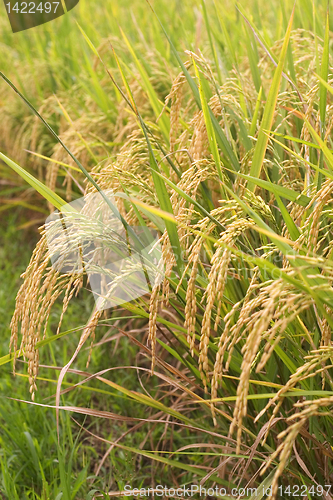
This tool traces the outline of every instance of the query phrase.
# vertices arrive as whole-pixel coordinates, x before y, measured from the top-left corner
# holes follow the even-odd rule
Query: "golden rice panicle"
[[[310,180],[311,171],[309,165],[305,165],[306,171],[304,179],[304,190],[309,197],[311,195]],[[301,133],[301,139],[307,142],[311,142],[311,133],[307,124],[306,121],[304,121]],[[311,122],[312,117],[313,113],[313,108],[315,96],[313,96],[308,105],[305,116],[307,121]],[[305,159],[308,163],[310,160],[310,150],[308,144],[302,144],[301,152],[304,156]]]
[[[161,287],[159,283],[158,285],[154,285],[151,295],[150,299],[149,310],[149,326],[148,341],[150,342],[152,355],[151,373],[153,374],[156,360],[155,356],[156,350],[156,344],[157,322],[158,304],[160,289]]]
[[[101,309],[96,309],[93,314],[89,321],[89,322],[85,328],[85,338],[91,337],[91,342],[87,361],[86,366],[88,369],[91,359],[93,346],[95,338],[96,333],[96,329],[98,325],[98,322],[102,315],[104,311]]]
[[[306,210],[306,208],[302,206],[295,203],[290,203],[286,206],[289,212],[291,217],[297,226],[300,226],[301,224],[302,219]],[[299,241],[302,236],[301,234],[301,237],[296,240],[293,246],[295,250],[299,249],[301,245],[300,244],[301,242]],[[283,233],[287,238],[289,234],[289,233],[286,229],[286,225]]]
[[[258,374],[265,366],[288,325],[293,321],[305,310],[309,309],[312,304],[313,306],[313,300],[305,296],[301,293],[296,294],[285,288],[281,293],[279,300],[277,310],[274,316],[274,324],[263,336],[263,338],[266,342],[261,360],[258,363],[256,370]]]
[[[57,273],[51,268],[47,274],[43,276],[48,264],[48,256],[45,257],[46,249],[45,241],[42,240],[37,246],[27,269],[24,275],[24,281],[18,293],[15,311],[11,323],[12,333],[10,343],[10,351],[14,346],[14,373],[15,371],[16,354],[18,339],[19,325],[20,323],[22,338],[20,348],[20,353],[23,353],[28,362],[28,372],[29,376],[30,392],[33,400],[36,389],[36,385],[35,381],[37,376],[39,358],[38,349],[35,347],[40,338],[41,329],[43,322],[48,316],[53,300],[52,290],[56,283],[57,279]]]
[[[222,253],[217,278],[215,293],[217,305],[217,309],[215,321],[214,326],[214,330],[217,331],[220,322],[220,318],[223,302],[223,295],[226,283],[227,278],[228,268],[231,256],[231,252],[229,249],[225,248]]]
[[[212,258],[212,266],[208,277],[209,281],[204,297],[206,300],[206,304],[202,322],[201,334],[199,348],[199,370],[204,386],[205,392],[207,392],[207,385],[206,376],[209,370],[208,355],[208,350],[211,328],[211,317],[217,291],[216,290],[217,278],[219,270],[220,258],[223,253],[223,249],[219,246]]]
[[[322,398],[315,400],[308,400],[301,402],[295,403],[294,407],[296,411],[293,415],[289,416],[286,420],[287,426],[289,427],[278,435],[278,439],[284,439],[277,448],[271,455],[265,465],[259,474],[263,475],[274,461],[278,458],[279,460],[279,464],[275,472],[272,483],[272,500],[276,500],[278,493],[278,481],[284,471],[292,450],[295,445],[297,437],[310,418],[314,417],[327,416],[331,415],[331,412],[322,412],[317,410],[323,407],[330,407],[333,403],[333,397],[331,396],[326,398]]]
[[[313,377],[319,373],[326,373],[324,372],[333,366],[331,365],[326,366],[327,361],[331,359],[332,354],[332,346],[328,347],[323,347],[318,350],[313,350],[311,355],[305,357],[306,362],[302,365],[298,367],[296,371],[292,374],[287,382],[267,404],[263,410],[256,416],[255,421],[256,423],[266,411],[273,405],[274,409],[265,433],[263,443],[265,443],[270,429],[271,424],[278,413],[283,401],[284,395],[292,390],[296,385],[302,381]]]
[[[165,101],[166,105],[171,98],[170,115],[170,134],[169,138],[170,144],[170,152],[175,152],[175,145],[179,130],[180,118],[180,114],[182,102],[183,86],[186,81],[186,77],[182,71],[176,78],[173,83],[171,89],[170,93],[166,96]]]
[[[186,170],[193,162],[194,161],[192,157],[191,156],[190,152],[187,148],[189,143],[190,137],[190,131],[186,128],[179,136],[178,140],[177,141],[178,148],[177,149],[177,153],[175,154],[175,158],[178,163],[182,169],[182,170]]]
[[[191,137],[189,148],[188,147],[190,154],[194,160],[196,162],[205,158],[211,158],[209,144],[203,111],[198,111],[194,116],[190,123],[193,128],[193,133]],[[232,108],[233,113],[243,118],[243,113],[239,104],[234,96],[230,94],[228,87],[229,83],[232,87],[232,83],[228,82],[228,85],[222,86],[220,96],[214,95],[209,101],[209,105],[214,115],[219,121],[222,127],[227,129],[227,137],[233,142],[229,128],[229,115],[226,114],[225,108],[221,106],[221,102],[227,106]],[[243,147],[241,143],[237,145],[243,153]],[[235,91],[237,89],[234,88],[231,90]],[[221,114],[223,118],[221,120]]]
[[[207,390],[207,386],[206,377],[208,373],[208,349],[211,327],[212,314],[216,298],[221,300],[223,295],[231,253],[230,250],[223,247],[219,244],[220,241],[224,241],[230,243],[234,235],[234,226],[230,231],[226,231],[224,235],[215,245],[217,248],[211,260],[211,267],[208,278],[208,285],[203,298],[206,300],[206,304],[202,324],[199,351],[199,369],[204,385],[206,392]],[[221,305],[218,305],[216,320],[214,326],[216,330],[219,322],[219,317],[221,310]]]
[[[65,293],[63,301],[63,305],[62,310],[57,329],[57,335],[59,334],[63,319],[68,307],[70,301],[74,295],[77,296],[79,291],[83,285],[83,275],[81,272],[79,276],[72,274],[65,289]]]
[[[262,307],[263,302],[265,299],[260,293],[252,299],[245,301],[241,309],[239,317],[236,323],[232,327],[229,334],[229,338],[226,338],[225,348],[228,352],[228,357],[226,362],[225,369],[227,371],[229,370],[233,352],[234,348],[248,333],[255,323],[259,315],[256,311],[258,308]],[[259,285],[255,285],[253,288],[259,287]]]
[[[198,111],[195,115],[190,124],[193,128],[193,132],[189,148],[190,155],[191,155],[195,162],[205,158],[210,157],[209,150],[209,144],[205,121],[203,111]],[[218,110],[221,111],[221,106]],[[219,111],[215,110],[216,114]]]
[[[214,325],[214,329],[216,332],[220,321],[220,316],[223,303],[223,295],[227,280],[227,274],[232,252],[229,248],[224,248],[220,260],[216,263],[219,267],[217,278],[215,293],[217,304],[217,311]],[[223,243],[227,244],[230,247],[235,239],[249,228],[253,226],[253,221],[241,218],[229,224],[226,231],[222,235],[222,236],[215,246],[221,244],[223,249]],[[216,253],[213,257],[212,262],[214,267]]]
[[[28,343],[29,322],[30,308],[36,304],[36,295],[38,290],[41,277],[48,264],[48,258],[45,258],[45,254],[47,247],[46,238],[42,238],[37,244],[34,250],[29,264],[26,270],[21,276],[24,280],[24,281],[19,290],[16,299],[16,307],[10,325],[11,329],[10,348],[10,352],[14,349],[14,374],[18,342],[19,325],[21,327],[22,339],[20,351],[22,352],[22,348]]]
[[[308,233],[308,240],[307,244],[308,248],[307,256],[317,251],[317,244],[319,232],[321,224],[322,211],[324,207],[330,198],[333,188],[333,180],[327,179],[323,184],[321,188],[311,200],[309,204],[306,208],[308,209],[314,207],[312,212],[306,221],[304,226]]]
[[[327,318],[324,318],[321,325],[321,333],[322,333],[320,346],[323,347],[331,347],[332,343],[332,330]],[[328,314],[332,315],[332,313],[328,306],[325,305],[324,307],[327,313]]]
[[[14,374],[17,354],[18,339],[19,331],[22,336],[19,354],[23,354],[28,361],[28,370],[30,387],[30,391],[33,399],[36,391],[36,379],[38,371],[39,355],[37,344],[42,339],[42,328],[44,324],[43,337],[45,337],[46,329],[51,309],[53,305],[65,289],[66,291],[63,307],[65,311],[69,300],[78,289],[81,283],[81,278],[74,280],[74,286],[72,292],[69,291],[74,279],[67,275],[60,276],[58,272],[52,267],[48,267],[49,263],[49,256],[45,232],[43,232],[40,240],[37,244],[25,273],[22,276],[24,280],[17,295],[16,306],[11,323],[10,353],[14,349]]]
[[[195,161],[201,160],[205,155],[205,147],[207,144],[208,139],[207,136],[206,132],[203,126],[201,124],[200,128],[199,125],[195,130],[193,135],[190,149],[190,153],[194,160]]]
[[[242,301],[237,302],[226,315],[224,318],[224,328],[219,340],[211,383],[211,398],[216,400],[217,396],[218,386],[222,379],[223,363],[224,355],[227,349],[229,350],[229,357],[238,338],[239,332],[249,316],[249,312],[252,308],[248,306],[251,295],[256,285],[259,269],[255,267],[250,284],[242,303]],[[238,321],[231,327],[234,317],[240,307],[242,305]],[[214,403],[212,404],[211,409],[215,426],[216,424]],[[234,342],[232,342],[232,338],[234,338]],[[229,369],[226,366],[226,371]]]
[[[263,469],[261,470],[260,474],[263,474],[271,464],[273,460],[279,459],[279,464],[276,470],[271,484],[272,490],[270,497],[273,500],[277,499],[278,491],[278,481],[281,476],[285,470],[286,465],[298,435],[305,423],[307,419],[302,419],[290,426],[288,429],[287,437],[282,441],[275,451],[269,458]],[[285,437],[285,432],[283,432],[278,435],[279,440]]]
[[[178,183],[178,187],[181,189],[193,199],[196,199],[198,191],[202,182],[212,180],[212,191],[218,182],[215,166],[213,163],[204,159],[193,164],[183,173]],[[191,221],[194,215],[200,215],[195,212],[193,203],[189,203],[185,198],[174,191],[171,196],[171,201],[175,217],[181,223],[178,227],[178,235],[184,249],[188,250],[189,243],[192,235]]]
[[[220,317],[223,301],[223,295],[226,283],[229,264],[231,256],[231,250],[222,246],[225,242],[229,247],[236,237],[243,233],[247,228],[252,226],[253,222],[241,218],[230,223],[220,239],[215,245],[217,249],[211,260],[212,266],[208,277],[209,281],[204,297],[206,298],[206,305],[202,323],[201,335],[199,349],[199,369],[204,385],[206,391],[207,387],[206,377],[208,373],[208,348],[210,335],[212,311],[214,307],[215,301],[217,301],[217,307],[214,328],[216,332],[220,321]],[[217,390],[218,381],[214,379],[214,386],[213,391]],[[221,351],[218,356],[217,371],[220,361]],[[225,344],[221,343],[220,348]]]
[[[258,353],[258,350],[264,333],[272,320],[283,285],[282,280],[278,280],[265,287],[262,293],[264,295],[263,308],[257,315],[254,315],[255,321],[251,327],[245,343],[242,349],[243,358],[240,373],[240,378],[237,390],[237,396],[232,423],[231,424],[229,433],[232,434],[237,426],[237,446],[236,453],[240,452],[242,428],[242,422],[247,413],[247,399],[249,387],[249,381],[253,363]]]
[[[248,201],[250,206],[257,212],[269,220],[274,223],[275,219],[273,215],[269,206],[265,202],[260,195],[253,194],[250,190],[246,189],[245,190],[244,196],[247,201]]]
[[[171,277],[172,271],[176,263],[175,259],[168,236],[167,231],[165,231],[162,237],[162,254],[163,260],[165,267],[165,273],[162,288],[162,305],[167,305],[169,301],[170,287],[169,278]]]
[[[245,174],[250,171],[252,159],[254,152],[254,148],[251,148],[250,150],[245,153],[241,160],[240,165],[240,173]],[[238,175],[234,183],[234,188],[235,192],[239,193],[239,196],[243,197],[245,192],[247,189],[244,184],[244,180],[239,176]]]
[[[200,258],[200,250],[202,242],[200,238],[193,247],[193,248],[190,252],[190,261],[192,264],[191,272],[186,292],[185,319],[185,323],[184,325],[187,330],[187,341],[190,347],[192,358],[194,355],[195,342],[196,320],[197,309],[196,288],[196,280],[198,271],[198,267]],[[180,285],[182,280],[179,280],[179,285]]]

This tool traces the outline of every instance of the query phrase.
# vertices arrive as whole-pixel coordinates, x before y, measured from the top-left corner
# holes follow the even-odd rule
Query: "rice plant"
[[[333,161],[331,140],[333,87],[329,13],[310,1],[295,6],[274,4],[259,16],[257,1],[245,12],[241,6],[229,11],[236,30],[228,30],[220,2],[198,4],[199,27],[182,54],[175,44],[174,28],[166,26],[152,6],[146,6],[155,45],[143,57],[140,49],[148,44],[139,28],[139,42],[131,40],[122,30],[96,48],[92,34],[80,27],[82,42],[95,59],[93,69],[87,60],[78,94],[72,87],[45,101],[39,110],[14,83],[6,81],[23,98],[35,122],[36,137],[43,137],[45,124],[53,143],[46,177],[33,175],[2,153],[1,158],[58,209],[73,197],[112,189],[124,224],[152,228],[159,232],[165,267],[164,281],[153,286],[151,293],[123,305],[118,312],[126,310],[139,322],[139,335],[132,322],[120,324],[119,332],[151,360],[150,370],[144,363],[136,368],[154,379],[157,393],[133,390],[113,382],[105,373],[80,372],[82,386],[94,377],[105,389],[112,388],[148,410],[144,423],[129,416],[137,425],[160,426],[163,438],[152,438],[151,449],[137,448],[113,440],[109,450],[116,448],[179,470],[177,484],[188,482],[233,487],[271,488],[272,498],[282,498],[303,485],[307,497],[331,498],[332,468],[331,412],[333,397],[331,328],[333,324],[331,204],[333,185]],[[43,228],[17,297],[10,344],[14,362],[22,355],[28,362],[30,393],[37,398],[41,348],[56,339],[46,337],[48,319],[54,303],[63,297],[60,325],[69,303],[87,284],[83,274],[63,273],[51,266],[46,232]],[[62,381],[89,338],[94,351],[99,326],[112,319],[96,308],[85,325],[77,348],[59,376],[56,398],[57,413],[61,395],[76,387],[61,389]],[[75,411],[114,421],[125,417],[114,412],[75,407]],[[265,22],[273,16],[280,20],[274,33],[267,31]],[[59,183],[61,168],[67,184],[66,193]],[[198,47],[201,29],[205,29],[202,51]],[[235,45],[245,32],[245,44]],[[80,116],[81,102],[88,114]],[[163,467],[154,471],[157,480]]]

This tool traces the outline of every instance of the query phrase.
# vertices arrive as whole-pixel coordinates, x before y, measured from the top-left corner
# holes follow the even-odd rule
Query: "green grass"
[[[13,377],[11,368],[8,364],[1,367],[1,401],[0,420],[1,450],[0,454],[1,470],[0,491],[7,499],[54,498],[62,491],[60,475],[61,461],[66,464],[71,455],[76,469],[72,474],[69,470],[66,480],[67,486],[71,492],[77,487],[82,492],[87,490],[85,483],[88,474],[86,467],[79,478],[80,468],[82,464],[82,455],[79,447],[74,442],[76,432],[71,424],[69,416],[63,416],[64,431],[61,437],[61,445],[58,446],[55,428],[54,411],[17,402],[10,398],[27,400],[27,392],[23,390],[21,377]],[[1,356],[8,353],[9,324],[15,303],[15,296],[20,276],[29,261],[31,250],[38,237],[36,230],[24,230],[18,231],[18,227],[26,222],[24,210],[20,209],[10,213],[6,222],[1,228],[0,306],[1,314]],[[77,321],[81,307],[71,310],[71,321]],[[57,349],[53,354],[58,359],[67,354],[64,350]],[[88,465],[90,459],[88,453],[86,458]]]
[[[137,453],[149,434],[149,444],[157,447],[165,424],[145,424],[148,408],[137,400],[128,397],[120,390],[92,381],[63,396],[61,401],[62,405],[86,407],[97,413],[101,411],[121,415],[115,421],[102,418],[100,422],[78,413],[60,412],[60,445],[57,438],[55,410],[31,405],[22,368],[18,365],[18,374],[14,378],[11,365],[7,363],[0,367],[1,392],[0,431],[1,453],[0,492],[6,500],[25,499],[45,500],[59,498],[91,499],[94,491],[99,494],[120,490],[127,484],[149,484],[153,468],[149,460],[139,459]],[[139,354],[138,348],[125,337],[120,336],[111,319],[106,320],[107,326],[100,325],[97,338],[106,340],[101,346],[94,348],[89,371],[112,370],[103,376],[128,391],[134,390],[138,396],[146,391],[158,400],[162,396],[165,404],[172,400],[159,385],[158,378],[149,376],[150,360],[143,360],[139,363],[142,373],[135,368]],[[16,209],[1,228],[1,254],[0,287],[2,327],[1,334],[2,341],[0,356],[6,356],[8,351],[9,325],[15,303],[15,294],[20,281],[19,275],[25,270],[33,247],[38,237],[35,226],[27,230],[16,230],[26,223],[26,212],[22,209]],[[74,332],[42,349],[42,365],[61,367],[66,363],[75,349],[79,334]],[[92,297],[88,291],[80,295],[81,300],[71,303],[63,322],[62,331],[79,327],[90,312],[92,305]],[[53,405],[57,374],[56,370],[41,367],[39,375],[37,402],[43,405]],[[179,448],[185,444],[195,446],[197,433],[188,434],[185,427],[184,434],[179,428],[176,433],[168,430],[164,437],[166,446],[170,439]],[[115,441],[124,435],[120,442],[125,449],[114,448],[107,457],[97,478],[93,475],[109,445],[80,430],[80,424],[105,440]],[[61,310],[60,302],[53,309],[46,337],[55,333]],[[160,482],[170,487],[173,485],[169,467],[163,467],[157,471]],[[69,374],[66,378],[63,389],[81,381],[83,377]],[[72,368],[85,371],[87,352],[85,352]],[[137,420],[138,430],[131,432],[132,425],[122,419],[134,416]],[[143,322],[128,314],[133,328],[142,328]],[[202,455],[194,452],[190,463],[201,465]],[[170,451],[166,449],[160,460],[169,460]],[[190,482],[194,472],[183,475],[184,480]],[[157,412],[152,408],[152,416]]]
[[[7,500],[71,498],[91,498],[90,491],[106,492],[120,481],[126,469],[130,479],[136,472],[127,451],[108,457],[99,478],[94,478],[94,470],[108,446],[82,435],[78,423],[90,427],[92,423],[79,414],[74,415],[76,422],[72,421],[69,413],[61,411],[61,426],[60,445],[57,438],[55,412],[51,409],[30,405],[25,383],[20,373],[13,377],[11,364],[4,364],[0,369],[1,408],[0,413],[0,492]],[[26,223],[26,213],[22,208],[10,213],[0,232],[1,250],[0,282],[1,344],[0,357],[7,355],[10,332],[9,325],[15,304],[15,296],[20,280],[20,275],[26,268],[34,245],[38,238],[36,228],[18,231],[18,227]],[[145,409],[140,410],[120,394],[113,391],[111,407],[99,384],[92,382],[89,388],[78,389],[62,398],[62,405],[83,406],[105,411],[117,411],[124,415],[134,414],[138,417],[145,418]],[[124,375],[123,370],[116,370],[117,365],[132,364],[138,351],[124,338],[117,349],[117,358],[113,352],[115,340],[110,341],[93,351],[91,366],[104,370],[113,366],[112,378],[114,382],[136,387],[138,383],[135,371],[130,370]],[[78,336],[74,333],[43,350],[43,365],[61,366],[66,363],[71,354],[75,349]],[[80,326],[83,318],[88,315],[92,304],[92,295],[87,291],[81,301],[71,304],[64,320],[63,330]],[[44,405],[53,404],[51,397],[55,392],[57,372],[45,368],[40,371],[38,402]],[[116,439],[128,429],[120,420],[109,426],[107,422],[101,428],[104,438]],[[59,304],[54,308],[48,330],[48,335],[55,331],[60,313]],[[126,439],[127,445],[138,447],[145,435],[139,430],[134,439]],[[74,375],[67,377],[64,388],[77,382],[82,378]],[[78,370],[85,370],[86,353],[82,360],[73,367]],[[108,326],[101,329],[107,338],[112,338],[112,329]],[[141,477],[150,477],[143,467]],[[94,389],[101,392],[92,397]],[[71,461],[72,469],[67,468]],[[15,400],[29,401],[24,403]]]

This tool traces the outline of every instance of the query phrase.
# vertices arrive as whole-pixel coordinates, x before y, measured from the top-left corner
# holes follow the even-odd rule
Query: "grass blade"
[[[60,210],[62,206],[66,204],[64,200],[31,174],[17,164],[12,160],[0,152],[0,159],[2,160],[28,183],[48,201],[55,207]]]
[[[202,77],[199,71],[195,62],[194,58],[192,58],[193,63],[196,75],[198,79],[199,83],[199,91],[202,109],[203,111],[206,128],[210,147],[210,149],[214,159],[220,179],[222,180],[223,176],[222,177],[221,162],[220,157],[217,145],[216,138],[210,115],[209,110],[208,104],[204,93],[203,86]]]
[[[268,142],[268,137],[266,133],[267,130],[271,130],[279,89],[289,41],[292,25],[295,7],[294,7],[285,37],[278,65],[275,71],[271,87],[268,95],[260,128],[251,166],[250,175],[257,178],[260,176]],[[253,192],[255,186],[253,183],[249,183],[248,188]]]

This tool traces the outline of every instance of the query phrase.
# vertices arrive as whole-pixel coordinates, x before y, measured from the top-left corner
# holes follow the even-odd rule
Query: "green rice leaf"
[[[68,203],[65,201],[44,184],[27,171],[12,160],[0,152],[0,159],[3,161],[18,174],[31,186],[38,192],[48,201],[55,207],[60,210],[62,206]]]
[[[159,99],[150,81],[146,71],[135,52],[131,44],[122,29],[121,31],[122,35],[129,50],[134,60],[137,67],[142,78],[143,84],[156,117],[159,118],[159,125],[161,129],[164,139],[167,145],[169,142],[169,137],[170,125],[169,121],[167,117],[164,113],[161,115],[164,105]]]
[[[222,177],[221,162],[219,152],[218,150],[216,138],[210,115],[209,110],[208,104],[204,93],[202,81],[202,77],[199,71],[193,57],[192,60],[196,75],[198,79],[199,83],[199,91],[202,108],[208,137],[211,152],[213,156],[218,173],[218,175],[222,181],[223,175]]]
[[[295,7],[294,7],[285,37],[280,56],[278,65],[275,71],[273,79],[266,103],[257,142],[254,153],[251,166],[250,175],[259,179],[264,159],[268,141],[268,137],[265,131],[270,131],[273,121],[274,114],[284,65],[291,31]],[[248,188],[253,191],[255,186],[253,183],[249,183]]]

